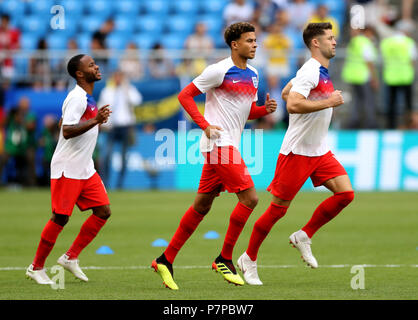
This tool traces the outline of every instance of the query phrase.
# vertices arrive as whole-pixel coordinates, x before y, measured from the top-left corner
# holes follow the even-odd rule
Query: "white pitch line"
[[[383,265],[367,264],[360,264],[356,265],[346,264],[339,265],[320,265],[319,268],[346,268],[354,266],[361,266],[367,268],[399,268],[403,267],[418,268],[418,265],[398,264],[387,264]],[[151,266],[86,266],[81,269],[88,270],[140,270],[151,269]],[[295,268],[304,267],[301,265],[260,265],[257,267],[262,268],[276,269],[285,268]],[[206,269],[211,267],[206,265],[204,266],[175,266],[175,269]],[[13,271],[26,270],[28,267],[0,267],[0,271]]]

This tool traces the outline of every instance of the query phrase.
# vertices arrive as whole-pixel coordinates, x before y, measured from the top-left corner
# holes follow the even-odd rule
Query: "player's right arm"
[[[204,131],[208,139],[216,139],[220,137],[220,131],[224,130],[218,126],[209,124],[202,114],[200,113],[194,100],[194,97],[208,91],[209,89],[217,87],[222,84],[224,73],[220,72],[216,65],[210,65],[197,77],[179,93],[178,98],[179,102],[197,125]]]
[[[93,118],[86,121],[79,122],[76,124],[65,124],[62,126],[63,130],[63,135],[65,139],[68,139],[76,137],[84,133],[92,128],[97,125],[107,122],[109,116],[111,112],[108,107],[110,105],[105,105],[99,109],[97,115]]]
[[[327,99],[319,100],[309,100],[303,95],[299,93],[294,91],[290,91],[287,98],[287,111],[290,113],[302,114],[316,112],[324,109],[336,107],[343,104],[344,102],[342,95],[340,90],[335,90]]]
[[[320,75],[319,72],[319,68],[302,68],[297,73],[295,78],[291,79],[291,85],[287,85],[285,88],[288,92],[286,105],[287,111],[291,114],[303,114],[315,112],[325,109],[336,107],[344,103],[344,101],[340,91],[336,90],[330,94],[327,98],[316,100],[309,100],[308,97],[313,89],[317,87]],[[287,92],[283,93],[286,97]]]

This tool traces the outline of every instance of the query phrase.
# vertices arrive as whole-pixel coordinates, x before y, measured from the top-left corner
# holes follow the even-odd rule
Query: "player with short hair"
[[[52,216],[43,229],[40,240],[33,263],[27,268],[26,275],[40,284],[52,284],[52,281],[45,272],[44,263],[53,248],[57,238],[71,215],[75,204],[83,211],[92,209],[92,215],[84,222],[77,237],[67,252],[60,257],[57,262],[72,273],[79,279],[83,281],[89,281],[79,266],[78,256],[83,249],[92,241],[111,215],[108,196],[102,181],[95,169],[92,157],[99,131],[99,125],[106,122],[111,112],[108,104],[98,109],[92,95],[95,82],[101,79],[100,71],[93,58],[87,55],[81,54],[73,57],[69,60],[67,67],[68,72],[77,82],[75,88],[69,92],[63,104],[59,140],[51,162],[51,186]]]
[[[255,57],[257,45],[254,25],[244,22],[240,22],[230,25],[226,30],[224,36],[226,42],[231,49],[231,56],[219,62],[209,66],[187,86],[181,91],[178,97],[181,104],[203,131],[200,144],[200,149],[205,159],[197,195],[192,206],[188,209],[182,218],[179,226],[164,253],[152,262],[152,267],[161,277],[165,286],[176,291],[178,287],[173,278],[172,264],[177,254],[210,209],[215,198],[222,191],[226,190],[237,195],[238,203],[230,215],[229,224],[221,253],[212,264],[213,269],[221,273],[226,281],[242,286],[244,282],[237,273],[232,261],[232,253],[236,242],[247,220],[258,202],[258,199],[251,176],[238,150],[243,129],[247,120],[261,117],[275,111],[277,107],[276,101],[267,95],[265,107],[256,106],[258,82],[258,73],[256,69],[247,64],[247,60]],[[201,93],[206,93],[205,111],[203,116],[198,110],[193,98]]]
[[[276,167],[275,175],[268,189],[272,193],[273,197],[271,204],[262,216],[256,221],[252,232],[247,250],[238,258],[238,265],[242,272],[247,283],[254,285],[262,285],[257,272],[257,254],[262,243],[275,223],[284,216],[292,200],[306,181],[310,177],[315,187],[323,185],[335,194],[324,201],[318,206],[310,220],[302,229],[295,232],[289,237],[290,243],[300,251],[303,260],[313,268],[317,268],[318,264],[311,251],[311,239],[317,230],[332,219],[354,199],[354,193],[348,176],[344,168],[337,160],[327,145],[326,139],[334,107],[338,107],[344,103],[340,90],[335,91],[328,72],[329,62],[335,55],[336,42],[330,23],[310,23],[303,32],[303,39],[312,56],[299,70],[296,75],[285,87],[282,92],[282,97],[287,103],[287,109],[289,113],[289,125],[282,144]]]

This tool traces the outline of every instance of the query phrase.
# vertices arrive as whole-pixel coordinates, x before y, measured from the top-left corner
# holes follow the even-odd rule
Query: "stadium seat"
[[[51,0],[45,0],[39,1],[29,1],[27,2],[27,6],[29,10],[29,13],[33,15],[37,15],[41,17],[43,17],[47,16],[51,14],[50,11],[52,7],[56,4]]]
[[[136,16],[138,15],[140,11],[141,5],[143,2],[135,0],[118,0],[120,1],[115,1],[114,6],[115,13],[118,14],[126,16]]]
[[[114,18],[115,26],[114,31],[117,32],[122,32],[133,33],[135,29],[135,24],[137,17],[133,16],[127,16],[123,14],[120,14]]]
[[[167,14],[169,11],[169,6],[170,0],[151,0],[153,1],[148,1],[144,4],[143,8],[147,14],[158,14],[160,17]]]
[[[164,35],[162,45],[163,43],[164,48],[169,49],[182,49],[184,48],[184,44],[187,37],[188,36],[182,33],[170,33],[172,34],[168,34]]]
[[[5,1],[0,1],[0,11],[7,14],[11,17],[22,17],[24,13],[25,9],[25,2],[21,1],[11,0],[3,0]]]
[[[33,34],[33,35],[42,36],[44,35],[48,28],[50,28],[50,22],[49,20],[41,19],[36,15],[27,15],[21,24],[22,31],[26,33],[29,32]]]
[[[110,17],[114,12],[113,13],[114,9],[113,6],[115,1],[99,0],[96,0],[92,1],[86,1],[85,5],[86,11],[92,15],[96,15],[100,16],[104,19],[106,19]]]
[[[62,0],[58,3],[64,7],[66,17],[69,16],[75,17],[79,17],[84,14],[83,13],[84,8],[85,4],[86,1],[78,0]]]
[[[200,0],[198,6],[199,4],[199,10],[203,13],[208,13],[217,14],[219,18],[222,18],[223,8],[230,2],[227,0],[216,0],[204,1]]]
[[[38,41],[40,38],[39,36],[30,32],[26,33],[23,33],[20,38],[20,44],[22,49],[25,50],[35,50],[37,46]]]
[[[125,49],[127,44],[131,37],[131,33],[121,32],[114,32],[110,34],[109,34],[106,39],[106,44],[109,49],[121,50]]]
[[[135,43],[140,50],[147,50],[152,49],[152,48],[160,39],[159,35],[157,35],[147,32],[142,32],[144,33],[139,33],[135,34],[131,40]]]
[[[170,33],[181,33],[187,35],[193,32],[195,24],[195,19],[193,15],[189,16],[185,15],[169,15],[166,20],[165,29]]]
[[[201,22],[205,23],[208,32],[213,33],[218,33],[222,31],[223,25],[223,19],[217,15],[213,14],[204,14],[206,15],[201,15],[197,16],[196,21],[197,22]]]
[[[83,33],[78,35],[77,36],[76,38],[77,44],[80,50],[90,50],[91,44],[91,33]]]
[[[81,23],[81,31],[85,32],[92,33],[99,29],[104,21],[106,19],[99,15],[86,15],[83,17],[83,21]]]
[[[172,1],[171,4],[171,11],[175,14],[184,14],[193,15],[197,13],[199,9],[198,4],[197,6],[196,1],[190,0],[178,0],[176,1]]]
[[[163,30],[164,29],[164,25],[161,19],[158,15],[143,15],[138,17],[137,16],[135,30],[139,32],[148,32],[159,35]]]
[[[68,37],[64,32],[63,34],[60,30],[58,31],[54,31],[50,33],[46,36],[46,40],[48,45],[48,48],[52,50],[63,50],[67,48]]]

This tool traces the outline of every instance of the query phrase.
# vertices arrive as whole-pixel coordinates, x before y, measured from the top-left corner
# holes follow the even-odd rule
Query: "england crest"
[[[258,81],[259,83],[258,77],[252,77],[253,84],[256,89],[258,88]]]

